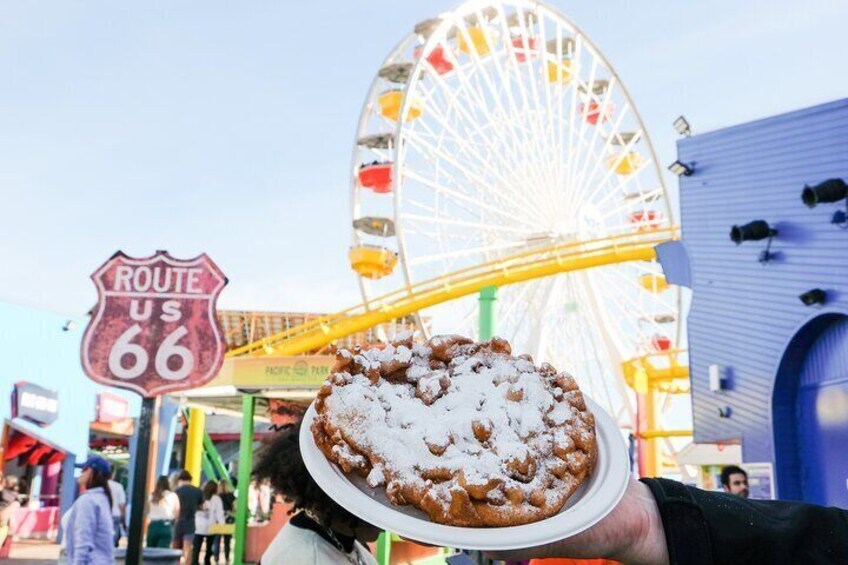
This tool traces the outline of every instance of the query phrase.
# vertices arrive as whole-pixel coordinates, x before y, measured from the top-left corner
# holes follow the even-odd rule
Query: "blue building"
[[[690,176],[680,176],[683,241],[688,254],[693,301],[688,321],[695,443],[741,442],[744,462],[772,464],[779,498],[803,500],[848,508],[848,223],[832,223],[835,211],[846,211],[846,200],[809,207],[801,199],[803,189],[830,179],[848,180],[848,99],[682,139],[678,143],[678,160],[694,169]],[[731,227],[744,225],[762,219],[776,232],[769,247],[768,238],[735,244],[730,237]]]

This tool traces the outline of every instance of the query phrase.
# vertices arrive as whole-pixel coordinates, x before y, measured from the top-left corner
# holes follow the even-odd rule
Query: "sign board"
[[[285,357],[239,357],[226,359],[217,377],[209,386],[233,386],[237,388],[252,389],[268,388],[283,389],[317,389],[324,383],[336,361],[333,355],[305,355]]]
[[[764,462],[762,463],[745,463],[740,466],[748,473],[749,493],[750,498],[764,500],[775,500],[775,484],[773,467],[771,463]]]
[[[130,417],[130,409],[128,400],[118,395],[107,392],[97,394],[97,400],[96,421],[103,423],[111,423],[122,422]]]
[[[50,426],[58,417],[58,393],[31,383],[19,382],[14,385],[12,396],[12,418],[17,417],[31,421],[43,427]]]
[[[81,354],[83,369],[90,378],[99,383],[132,390],[148,398],[171,392],[199,387],[215,377],[223,361],[226,346],[216,313],[216,300],[228,281],[218,267],[204,254],[189,260],[178,260],[161,250],[148,258],[131,258],[119,251],[91,276],[98,290],[98,304],[84,335]]]

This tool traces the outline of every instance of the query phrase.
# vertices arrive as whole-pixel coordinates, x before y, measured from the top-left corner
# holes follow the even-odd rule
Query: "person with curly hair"
[[[258,479],[269,479],[272,486],[285,500],[293,505],[291,519],[277,535],[262,557],[261,564],[268,565],[283,563],[307,563],[319,565],[351,564],[356,565],[376,565],[376,560],[365,545],[377,539],[381,530],[346,511],[322,491],[312,478],[304,465],[299,446],[300,422],[282,430],[271,438],[253,472]]]

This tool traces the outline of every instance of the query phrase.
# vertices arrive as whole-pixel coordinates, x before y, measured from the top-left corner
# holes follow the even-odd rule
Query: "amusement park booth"
[[[82,373],[79,358],[79,348],[84,321],[56,313],[5,303],[0,303],[0,391],[0,461],[4,474],[17,476],[23,483],[24,505],[13,515],[10,535],[14,538],[55,538],[59,528],[59,517],[73,503],[76,493],[73,464],[87,457],[92,427],[97,427],[99,398],[109,398],[125,407],[122,416],[129,419],[138,415],[140,403],[136,395],[112,390],[94,383]],[[115,437],[127,434],[125,429],[106,429]],[[105,416],[105,404],[100,412]]]
[[[676,274],[689,280],[693,293],[688,329],[695,443],[741,444],[742,459],[765,481],[773,474],[776,484],[774,496],[848,508],[848,287],[848,223],[845,216],[848,173],[848,103],[846,99],[681,139],[678,144],[683,236],[689,271]]]

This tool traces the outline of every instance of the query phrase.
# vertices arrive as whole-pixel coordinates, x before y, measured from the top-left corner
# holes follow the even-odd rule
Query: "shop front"
[[[62,514],[72,505],[77,495],[74,463],[84,460],[90,451],[101,449],[115,456],[125,452],[129,434],[133,433],[132,421],[139,414],[140,402],[136,395],[98,385],[83,376],[80,363],[80,328],[85,327],[82,319],[68,319],[67,315],[0,302],[0,337],[6,350],[16,353],[0,357],[0,467],[5,475],[15,476],[21,486],[21,508],[12,518],[11,539],[34,538],[56,539]]]
[[[4,421],[0,445],[3,475],[17,477],[20,496],[20,505],[11,516],[9,534],[15,538],[54,539],[58,530],[61,502],[63,473],[73,474],[72,464],[67,466],[68,450],[48,438],[46,432],[58,417],[59,409],[58,394],[54,391],[24,381],[13,384],[11,399],[11,411],[12,419]]]

